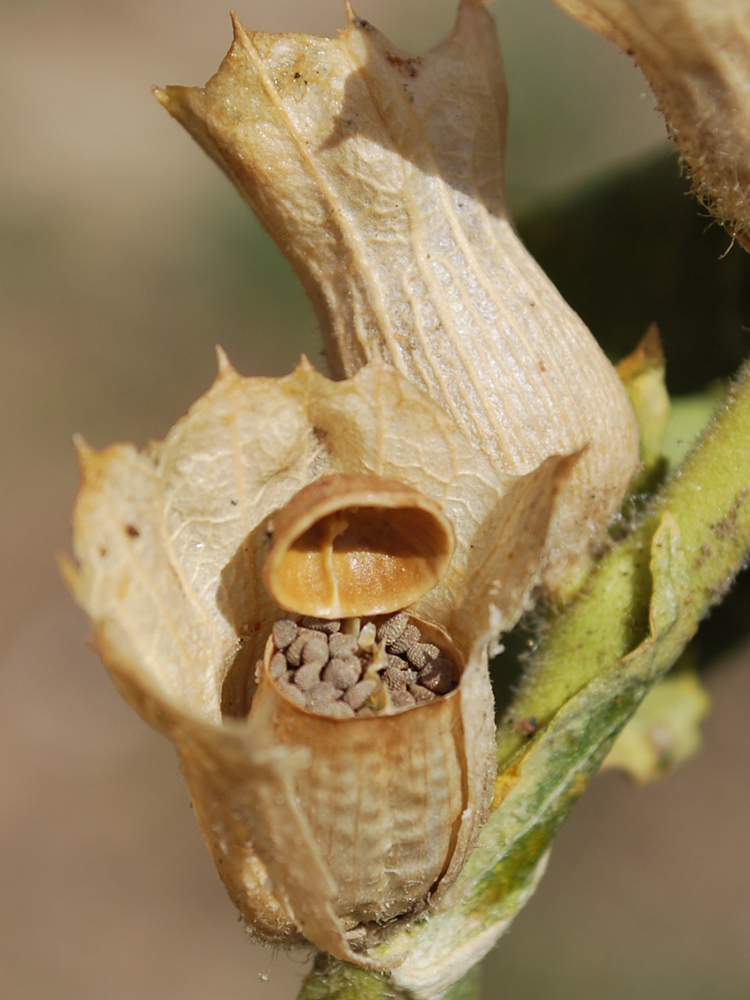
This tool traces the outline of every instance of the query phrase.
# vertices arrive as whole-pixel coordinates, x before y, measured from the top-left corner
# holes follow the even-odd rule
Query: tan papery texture
[[[577,20],[613,41],[635,59],[650,83],[667,124],[669,134],[677,144],[693,180],[695,193],[728,228],[745,248],[750,250],[750,4],[747,0],[556,0],[558,5]]]
[[[550,456],[585,451],[566,485],[548,544],[546,582],[557,585],[598,540],[619,504],[638,462],[637,434],[632,411],[617,376],[586,328],[527,253],[512,226],[505,205],[503,176],[506,94],[494,22],[477,0],[463,0],[453,34],[431,53],[416,59],[397,49],[368,24],[351,15],[347,27],[335,40],[304,35],[271,35],[246,31],[235,18],[235,40],[219,70],[204,88],[167,87],[156,96],[230,176],[293,265],[317,309],[334,376],[349,376],[370,359],[384,359],[430,395],[498,468],[511,475],[529,473]]]
[[[415,911],[431,892],[433,904],[459,872],[488,810],[494,773],[494,712],[487,668],[487,644],[519,618],[535,585],[556,495],[578,458],[552,457],[526,477],[500,474],[439,406],[395,371],[375,361],[344,382],[331,382],[304,362],[286,379],[241,378],[222,357],[219,378],[163,441],[142,452],[120,443],[99,452],[79,446],[83,480],[74,515],[74,563],[63,564],[67,581],[92,619],[96,644],[121,692],[145,719],[174,740],[205,838],[226,887],[252,930],[263,938],[291,943],[309,941],[339,957],[369,965],[366,948],[384,932],[372,923]],[[397,478],[439,505],[456,530],[456,551],[446,576],[411,612],[447,632],[464,671],[458,689],[441,701],[385,717],[337,720],[314,716],[265,687],[255,688],[255,669],[274,621],[284,615],[261,586],[269,518],[307,484],[336,473]]]

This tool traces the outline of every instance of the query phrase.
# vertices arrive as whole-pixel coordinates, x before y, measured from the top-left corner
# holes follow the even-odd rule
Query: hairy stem
[[[542,727],[566,701],[601,672],[634,649],[646,637],[651,586],[649,563],[651,540],[663,514],[668,511],[676,519],[690,575],[691,589],[681,609],[678,629],[682,649],[695,632],[702,617],[723,596],[747,554],[750,539],[750,367],[746,366],[728,395],[727,401],[692,452],[663,489],[632,534],[606,554],[584,595],[555,619],[547,630],[501,726],[498,738],[498,759],[501,767],[525,742],[517,720],[533,718]]]

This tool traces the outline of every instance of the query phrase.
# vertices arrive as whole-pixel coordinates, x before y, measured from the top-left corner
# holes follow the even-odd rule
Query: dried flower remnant
[[[750,249],[750,116],[750,6],[746,0],[555,0],[569,15],[611,40],[635,59],[651,85],[670,132],[692,177],[695,192],[746,249]]]
[[[487,667],[487,645],[519,617],[539,576],[541,559],[558,492],[576,458],[552,457],[527,476],[512,477],[498,471],[439,406],[395,371],[374,362],[343,382],[331,382],[304,363],[287,379],[240,378],[223,358],[218,380],[162,442],[141,453],[127,444],[97,452],[81,446],[83,481],[74,516],[75,565],[64,567],[70,587],[92,618],[95,642],[119,689],[143,717],[175,742],[199,822],[222,879],[253,934],[288,944],[307,942],[361,965],[374,964],[368,950],[385,932],[383,922],[408,918],[427,903],[437,905],[463,865],[489,807],[494,771],[494,716]],[[420,494],[420,510],[439,511],[456,539],[453,554],[435,584],[406,611],[352,619],[289,616],[262,585],[270,526],[303,499],[320,497],[309,485],[330,483],[333,476],[362,500],[362,483],[376,477],[386,491],[397,481],[405,495]]]
[[[478,0],[462,0],[452,36],[427,55],[413,59],[351,13],[347,27],[334,39],[249,32],[235,19],[235,40],[220,69],[204,88],[167,87],[156,96],[228,174],[294,266],[317,311],[334,376],[349,376],[372,358],[385,360],[430,395],[501,470],[513,475],[529,473],[550,456],[585,450],[563,493],[548,544],[546,581],[560,585],[602,535],[638,465],[637,433],[632,412],[615,372],[580,319],[572,312],[520,243],[506,211],[503,180],[506,95],[494,22]]]

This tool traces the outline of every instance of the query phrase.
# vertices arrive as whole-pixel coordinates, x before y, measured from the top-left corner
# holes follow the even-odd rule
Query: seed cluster
[[[270,662],[269,670],[272,678],[289,699],[313,712],[337,718],[383,714],[430,702],[449,693],[458,685],[458,672],[453,663],[442,655],[435,645],[422,641],[419,627],[409,623],[408,613],[401,612],[385,619],[377,626],[372,622],[362,625],[359,619],[331,620],[306,617],[297,622],[287,619],[276,620],[272,633],[276,650]]]

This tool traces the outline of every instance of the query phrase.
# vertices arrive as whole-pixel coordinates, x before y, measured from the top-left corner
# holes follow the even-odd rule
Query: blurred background
[[[293,1000],[306,967],[305,955],[290,958],[247,941],[202,844],[170,744],[150,730],[119,700],[86,640],[87,623],[61,585],[53,555],[68,548],[68,523],[78,478],[70,437],[78,431],[93,445],[161,437],[214,378],[214,344],[221,343],[242,374],[286,374],[303,350],[320,361],[314,320],[301,290],[226,180],[151,97],[151,83],[201,84],[213,73],[231,40],[227,7],[215,0],[0,0],[0,90],[4,121],[0,158],[0,623],[0,999],[125,1000],[136,997],[176,1000]],[[714,703],[702,754],[663,783],[638,791],[616,774],[597,778],[562,830],[537,895],[486,963],[485,996],[502,1000],[746,999],[750,992],[750,753],[745,733],[750,712],[749,647],[733,647],[706,677]],[[596,179],[666,150],[665,130],[641,75],[614,49],[571,23],[546,0],[503,0],[492,5],[503,40],[511,99],[508,178],[511,202],[518,216],[544,217],[543,207]],[[356,10],[407,49],[423,51],[446,33],[454,15],[453,0],[360,0]],[[345,21],[340,0],[239,0],[237,12],[248,28],[333,34]],[[630,348],[643,333],[648,316],[632,323]],[[617,284],[617,275],[602,273],[602,288]]]

